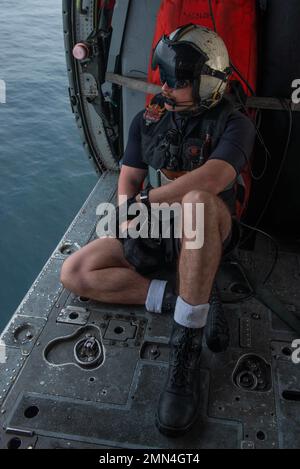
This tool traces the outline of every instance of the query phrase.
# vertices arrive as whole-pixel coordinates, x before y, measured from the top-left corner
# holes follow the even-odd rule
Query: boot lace
[[[211,336],[222,336],[222,334],[227,335],[228,333],[228,326],[227,321],[223,312],[223,309],[219,293],[216,288],[213,288],[210,299],[210,307],[212,308],[211,315]]]
[[[174,346],[173,356],[174,360],[173,365],[171,371],[171,383],[178,387],[182,387],[190,384],[191,378],[191,369],[186,367],[191,363],[194,354],[198,347],[193,344],[193,338],[195,334],[195,331],[187,329],[180,338],[179,343]]]

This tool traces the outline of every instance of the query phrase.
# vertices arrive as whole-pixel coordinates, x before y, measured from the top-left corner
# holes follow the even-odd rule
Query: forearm
[[[140,189],[139,185],[131,181],[126,180],[120,181],[119,179],[118,188],[118,206],[120,203],[120,196],[127,196],[127,198],[131,198],[132,197],[138,193]]]
[[[118,182],[118,204],[120,204],[120,196],[127,196],[128,199],[136,195],[140,191],[141,185],[145,178],[147,171],[142,169],[131,167],[125,166],[127,165],[122,165],[122,166]]]
[[[193,190],[201,190],[216,193],[217,188],[214,185],[211,177],[206,177],[198,170],[202,169],[200,168],[191,172],[180,177],[173,181],[168,184],[162,186],[151,190],[149,199],[151,203],[160,203],[165,202],[171,204],[175,202],[181,202],[184,195]]]
[[[151,190],[149,196],[149,201],[152,203],[160,203],[165,202],[171,204],[175,202],[181,203],[184,196],[189,192],[195,190],[209,192],[216,195],[220,193],[231,183],[235,180],[237,174],[233,166],[227,162],[221,160],[213,159],[208,161],[200,167],[180,177],[168,184],[155,189]]]
[[[141,188],[141,182],[139,181],[132,180],[125,178],[119,178],[118,187],[118,205],[120,205],[120,196],[125,196],[129,199],[139,193]]]
[[[125,202],[123,201],[125,200],[121,200],[120,196],[127,196],[127,200],[128,199],[134,196],[139,192],[139,188],[136,182],[135,181],[131,181],[125,178],[119,178],[118,185],[118,195],[117,200],[118,200],[117,204],[118,206]],[[120,225],[121,232],[127,229],[129,221],[130,220],[124,220]]]

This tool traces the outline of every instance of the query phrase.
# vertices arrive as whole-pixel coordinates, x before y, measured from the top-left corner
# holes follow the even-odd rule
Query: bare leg
[[[150,280],[142,276],[135,271],[134,267],[130,265],[124,257],[122,244],[117,240],[110,238],[102,238],[91,242],[72,255],[64,262],[61,273],[61,281],[65,287],[80,296],[85,296],[102,302],[128,304],[144,304],[147,296]]]
[[[183,238],[179,264],[179,271],[180,285],[179,294],[186,302],[192,305],[204,304],[208,303],[212,286],[220,261],[222,253],[222,243],[229,233],[231,228],[231,216],[228,209],[221,199],[214,195],[203,191],[192,191],[184,196],[182,203],[192,203],[193,211],[193,223],[195,219],[195,203],[204,203],[204,244],[202,248],[198,249],[186,249],[187,238]],[[196,229],[194,224],[193,229]],[[183,204],[183,210],[185,209]]]

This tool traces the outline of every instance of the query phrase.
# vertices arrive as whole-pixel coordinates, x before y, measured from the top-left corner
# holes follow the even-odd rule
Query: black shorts
[[[172,237],[167,239],[163,238],[159,240],[145,239],[138,238],[136,239],[120,239],[124,248],[124,255],[128,262],[134,266],[139,273],[143,274],[147,274],[157,270],[173,267],[177,262],[179,258],[181,247],[181,239]],[[223,243],[223,256],[227,255],[235,248],[238,243],[239,237],[239,228],[237,220],[233,217],[232,220],[232,227],[230,233]]]

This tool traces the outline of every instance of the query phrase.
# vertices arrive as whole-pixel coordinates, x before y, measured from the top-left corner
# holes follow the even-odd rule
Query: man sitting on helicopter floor
[[[118,183],[118,193],[149,207],[153,203],[181,203],[184,215],[187,210],[195,222],[197,204],[204,203],[204,246],[198,249],[188,249],[188,240],[183,233],[181,243],[163,242],[152,250],[143,240],[103,238],[94,240],[72,255],[64,262],[61,273],[61,280],[64,286],[78,295],[109,303],[134,304],[145,305],[147,310],[158,314],[170,310],[174,315],[173,328],[170,340],[169,373],[159,401],[156,422],[158,429],[166,435],[175,436],[185,433],[192,427],[197,417],[200,398],[200,359],[203,331],[208,322],[210,326],[206,336],[208,344],[211,336],[218,330],[219,338],[211,342],[213,351],[222,351],[227,347],[229,339],[227,322],[212,293],[215,277],[223,254],[230,244],[232,225],[235,210],[237,179],[252,153],[255,136],[254,126],[246,116],[235,110],[229,100],[224,97],[230,72],[228,53],[223,41],[216,33],[200,26],[190,24],[180,28],[168,36],[162,36],[153,53],[152,66],[159,69],[162,85],[162,94],[157,96],[145,110],[137,114],[132,123]],[[162,268],[162,260],[167,264],[174,261],[178,262],[178,292],[174,292],[166,281],[148,278],[146,274],[155,268]],[[140,193],[140,188],[150,167],[159,173],[162,185],[155,188],[148,187]],[[150,252],[157,252],[157,264],[153,263],[153,257],[149,259]],[[126,229],[130,221],[126,221],[122,228]]]

